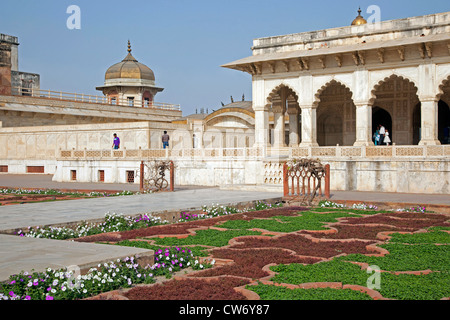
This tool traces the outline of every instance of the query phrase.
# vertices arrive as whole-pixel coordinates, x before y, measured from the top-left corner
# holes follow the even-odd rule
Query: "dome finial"
[[[358,10],[358,15],[353,21],[351,25],[353,26],[357,25],[356,26],[360,25],[367,24],[367,22],[361,15],[362,12],[360,6]]]
[[[132,50],[131,49],[131,44],[129,39],[128,42],[128,50],[127,50],[130,54]]]

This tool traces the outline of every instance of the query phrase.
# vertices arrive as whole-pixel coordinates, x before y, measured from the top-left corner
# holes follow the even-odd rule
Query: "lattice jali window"
[[[424,156],[424,148],[422,147],[397,147],[395,148],[396,156]]]
[[[139,157],[139,150],[126,150],[126,157]]]
[[[309,149],[307,148],[293,148],[292,151],[292,157],[296,158],[299,157],[307,157],[309,154]]]
[[[142,150],[142,156],[145,158],[155,158],[164,157],[165,155],[165,150],[153,149]]]
[[[101,157],[101,151],[99,151],[87,150],[86,153],[86,157],[97,158]]]
[[[218,156],[218,152],[214,149],[205,149],[204,152],[205,152],[205,156],[208,157],[214,157]]]
[[[129,183],[134,183],[135,176],[135,172],[133,171],[126,171],[126,176],[128,184]]]
[[[367,147],[366,150],[366,156],[369,157],[392,157],[392,147],[384,147],[379,146],[375,147]]]
[[[9,172],[8,171],[8,165],[0,165],[0,172],[5,173]]]
[[[445,148],[444,150],[444,146],[426,146],[427,156],[437,156],[450,155],[450,148],[449,150],[448,148],[449,152],[446,153],[448,154],[444,154]]]
[[[121,150],[113,150],[113,157],[119,158],[123,158],[123,151]]]
[[[182,149],[173,149],[169,150],[169,156],[172,157],[182,157]]]
[[[318,147],[316,148],[312,148],[311,150],[312,156],[336,156],[336,148],[332,147]]]
[[[183,149],[183,157],[193,157],[194,155],[194,150],[192,149]]]
[[[446,156],[450,156],[450,145],[444,145],[443,147],[442,145],[443,151],[443,155]]]
[[[322,165],[318,160],[301,158],[303,159],[295,159],[284,164],[283,167],[283,184],[284,196],[285,198],[298,199],[304,204],[307,200],[309,206],[317,195],[322,196],[326,198],[330,198],[330,165]]]
[[[243,149],[224,149],[223,155],[226,157],[232,157],[243,156]]]
[[[102,157],[108,158],[111,157],[111,150],[102,150],[101,154],[101,158]]]
[[[350,157],[358,157],[362,156],[362,149],[359,147],[342,147],[341,150],[341,156]]]
[[[83,158],[84,156],[84,151],[74,151],[74,157],[77,158]]]
[[[70,158],[72,155],[71,151],[61,151],[61,157],[64,158]]]

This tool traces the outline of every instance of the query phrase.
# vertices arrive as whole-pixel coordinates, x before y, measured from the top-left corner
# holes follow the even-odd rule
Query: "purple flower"
[[[51,296],[46,296],[46,300],[53,300],[55,299]]]
[[[9,294],[10,296],[14,297],[15,295],[13,291],[10,291]]]
[[[27,295],[26,297],[25,295],[25,300],[31,300],[31,297]]]
[[[15,284],[17,282],[14,280],[9,283],[11,284]]]

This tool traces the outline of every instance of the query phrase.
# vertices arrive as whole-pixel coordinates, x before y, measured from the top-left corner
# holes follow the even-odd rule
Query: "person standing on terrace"
[[[120,147],[120,139],[115,132],[113,135],[114,139],[113,137],[113,146],[112,144],[113,149],[119,149]]]

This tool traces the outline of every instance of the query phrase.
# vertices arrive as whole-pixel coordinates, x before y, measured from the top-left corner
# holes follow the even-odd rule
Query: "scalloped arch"
[[[371,97],[369,100],[369,104],[373,106],[374,103],[376,99],[376,93],[381,86],[387,82],[391,80],[400,79],[408,82],[413,84],[415,89],[416,89],[416,94],[417,96],[419,90],[417,86],[414,81],[413,81],[407,77],[393,73],[393,74],[377,82],[374,86],[370,93]]]
[[[353,93],[349,87],[349,86],[342,82],[338,80],[334,79],[332,79],[319,88],[314,96],[314,100],[313,104],[314,106],[318,106],[321,100],[320,99],[321,94],[332,85],[340,85],[346,88],[346,89],[351,95],[352,98],[353,94]]]
[[[450,86],[450,75],[449,75],[441,81],[438,87],[438,92],[436,96],[437,99],[440,100],[443,94],[444,95],[445,93],[443,89],[447,86]]]
[[[275,95],[277,95],[280,90],[284,87],[291,91],[293,95],[297,102],[299,101],[299,98],[297,92],[291,87],[290,86],[283,83],[281,83],[273,89],[267,98],[266,102],[266,106],[270,106],[272,104],[272,100]]]

